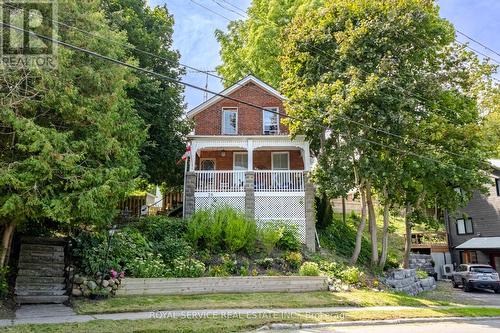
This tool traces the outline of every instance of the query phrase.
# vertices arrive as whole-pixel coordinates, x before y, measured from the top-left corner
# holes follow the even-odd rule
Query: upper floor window
[[[460,218],[456,220],[456,224],[457,232],[458,235],[473,234],[473,227],[472,220],[471,218],[463,219],[465,218]]]
[[[237,134],[238,132],[238,112],[237,108],[223,108],[222,111],[222,134]]]
[[[263,133],[264,135],[268,135],[279,134],[279,108],[275,107],[266,107],[266,108],[263,112]]]
[[[500,196],[500,179],[498,178],[495,179],[496,190],[497,196]]]

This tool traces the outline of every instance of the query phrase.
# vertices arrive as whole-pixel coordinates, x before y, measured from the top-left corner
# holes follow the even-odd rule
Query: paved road
[[[284,332],[291,333],[324,333],[328,332],[335,333],[401,333],[405,332],[418,333],[439,332],[440,333],[469,333],[473,332],[482,333],[496,333],[500,332],[500,320],[483,320],[479,321],[472,321],[460,322],[456,321],[450,322],[428,323],[408,324],[381,325],[375,326],[362,326],[340,327],[329,327],[305,329],[288,331]]]

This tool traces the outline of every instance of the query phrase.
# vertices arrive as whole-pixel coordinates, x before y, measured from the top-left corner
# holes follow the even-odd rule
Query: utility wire
[[[498,52],[493,49],[489,47],[483,43],[462,32],[460,30],[456,29],[456,32],[461,35],[475,43],[490,51],[498,56],[500,56],[500,52]]]
[[[102,59],[118,65],[124,66],[139,72],[143,72],[150,75],[156,76],[164,80],[175,83],[187,86],[198,90],[205,91],[211,94],[255,108],[259,110],[263,110],[289,118],[298,121],[304,121],[303,119],[285,114],[248,102],[206,89],[168,76],[160,73],[133,65],[127,63],[98,53],[75,45],[58,40],[52,38],[41,34],[2,22],[3,26],[12,29],[22,32],[24,32],[44,40],[52,42],[72,50],[84,53],[94,57]],[[467,172],[472,170],[446,162],[439,161],[433,158],[419,154],[403,149],[360,137],[357,137],[358,140],[373,144],[430,161],[440,164],[444,163]],[[329,127],[321,124],[314,124],[326,130],[331,130]]]
[[[216,15],[225,19],[231,22],[232,20],[210,8],[193,0],[189,0],[193,3]]]
[[[238,12],[221,4],[220,2],[216,0],[212,0],[212,2],[213,2],[219,6],[220,7],[237,15],[243,18],[245,18],[247,17]]]

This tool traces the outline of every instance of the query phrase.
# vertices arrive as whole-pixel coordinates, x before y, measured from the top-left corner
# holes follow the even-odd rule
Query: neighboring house
[[[314,187],[307,181],[307,173],[310,169],[311,161],[309,144],[302,135],[292,139],[288,134],[288,129],[278,114],[265,110],[272,110],[279,113],[285,114],[283,103],[285,98],[277,91],[253,76],[249,76],[221,92],[222,95],[263,107],[259,109],[221,96],[215,96],[188,112],[187,117],[194,121],[194,134],[188,136],[191,147],[189,165],[189,170],[186,175],[185,192],[185,216],[191,215],[195,210],[217,206],[231,206],[254,218],[260,223],[272,221],[280,221],[297,226],[302,241],[312,250],[315,246],[315,220],[313,207],[314,195]]]
[[[486,195],[476,192],[466,207],[452,214],[447,214],[445,218],[447,225],[450,249],[452,253],[453,262],[457,265],[471,263],[486,264],[490,264],[498,271],[500,271],[500,166],[500,160],[490,160],[494,170],[491,172],[492,184],[488,184],[489,193]]]

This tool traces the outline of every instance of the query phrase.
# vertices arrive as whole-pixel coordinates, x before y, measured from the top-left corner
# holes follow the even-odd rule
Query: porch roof
[[[475,237],[461,244],[454,249],[496,249],[500,248],[500,237]]]
[[[262,148],[280,148],[282,149],[297,148],[309,151],[309,143],[305,140],[305,136],[299,135],[292,139],[289,135],[240,135],[236,136],[222,135],[213,136],[195,135],[189,135],[187,140],[191,140],[192,150],[200,150],[210,148],[231,148],[247,150],[252,149],[252,150]]]

